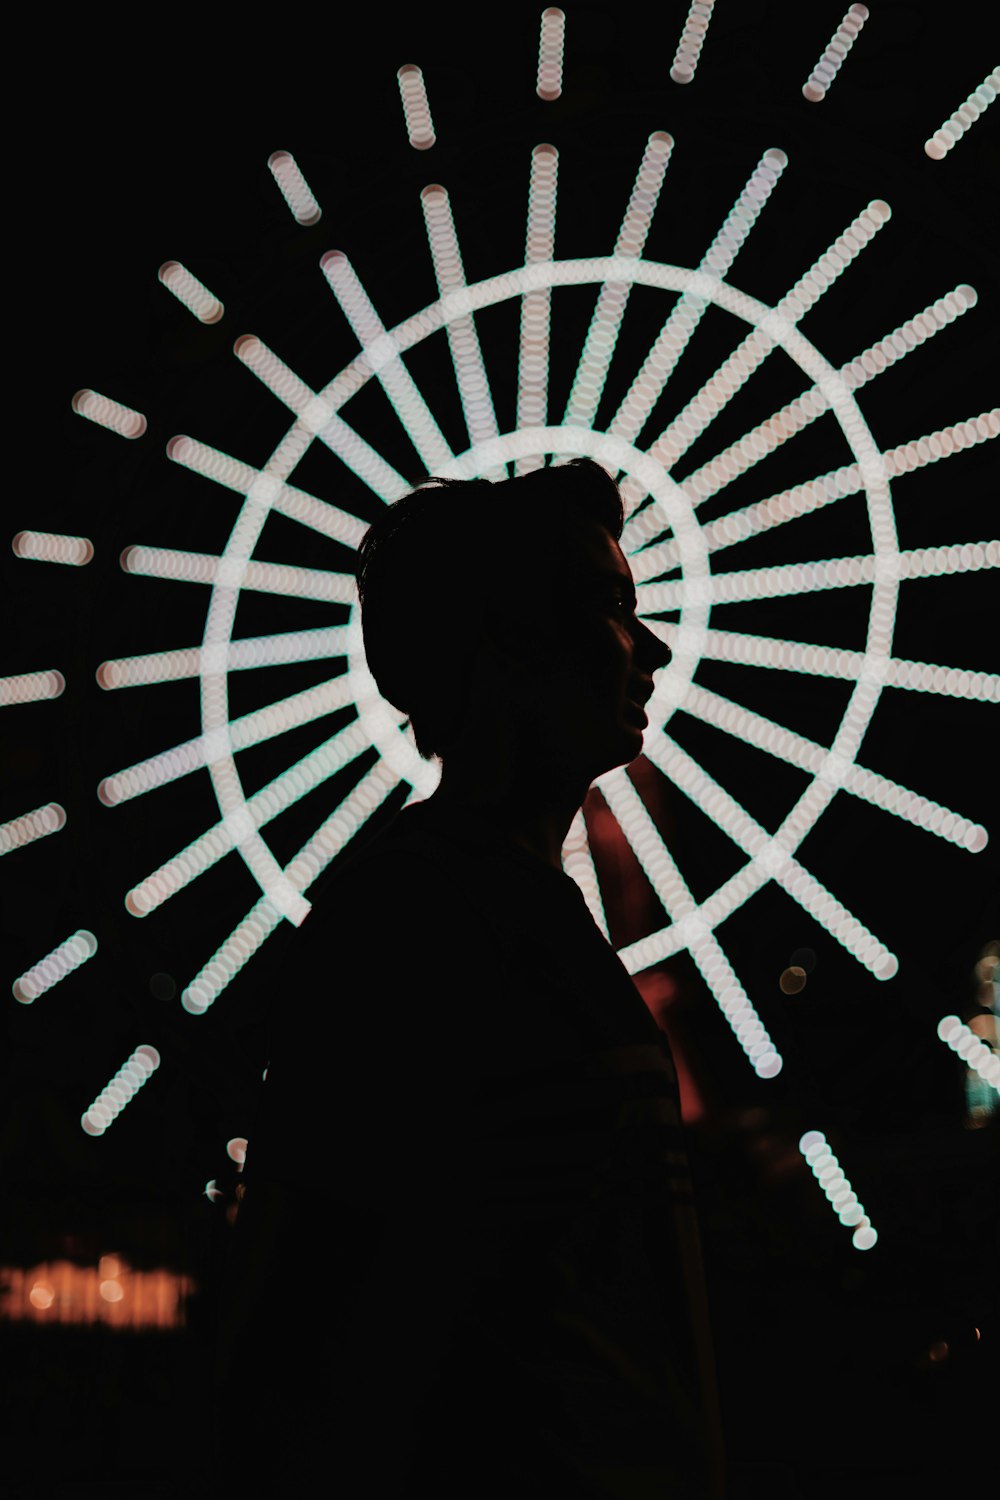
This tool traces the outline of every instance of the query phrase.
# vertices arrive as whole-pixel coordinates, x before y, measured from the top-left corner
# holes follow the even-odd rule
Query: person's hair
[[[431,477],[390,505],[369,528],[359,545],[356,568],[366,660],[382,696],[409,717],[417,747],[423,757],[444,756],[462,726],[471,665],[499,600],[499,583],[522,590],[530,585],[514,581],[526,540],[534,543],[541,566],[550,565],[565,529],[581,520],[597,521],[617,541],[623,528],[623,505],[613,476],[591,459],[578,458],[498,482]]]

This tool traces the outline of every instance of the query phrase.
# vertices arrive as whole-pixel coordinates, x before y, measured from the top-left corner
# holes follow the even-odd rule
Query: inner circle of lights
[[[716,926],[780,871],[795,879],[794,852],[828,804],[850,768],[886,680],[900,573],[895,523],[884,461],[846,380],[785,315],[725,282],[688,268],[621,256],[534,263],[446,294],[369,345],[305,405],[249,490],[223,553],[212,589],[201,659],[201,701],[206,757],[225,827],[277,912],[299,923],[310,908],[298,879],[281,869],[253,823],[233,757],[227,703],[227,667],[240,588],[269,509],[312,441],[336,416],[341,407],[372,378],[429,335],[481,309],[545,288],[606,282],[636,283],[669,292],[697,294],[750,325],[774,347],[779,347],[805,372],[832,410],[859,467],[865,491],[874,552],[873,589],[867,639],[858,678],[835,737],[811,781],[773,837],[751,828],[747,862],[692,912],[622,952],[633,973],[690,945],[693,936]],[[436,468],[439,473],[472,477],[495,474],[504,463],[527,455],[588,456],[637,480],[658,512],[658,530],[674,532],[684,576],[680,623],[671,634],[675,660],[658,678],[643,742],[648,757],[671,775],[659,751],[663,725],[683,702],[701,655],[713,597],[708,552],[689,498],[655,459],[617,438],[585,427],[565,425],[520,431],[482,442]],[[356,606],[351,609],[347,697],[357,708],[364,732],[396,776],[426,797],[437,783],[438,771],[422,759],[401,727],[401,716],[381,699],[364,662]],[[849,948],[878,978],[890,978],[898,968],[896,957],[864,929]],[[598,779],[605,792],[624,776],[620,769]],[[189,994],[184,1003],[195,1012],[204,1008]]]

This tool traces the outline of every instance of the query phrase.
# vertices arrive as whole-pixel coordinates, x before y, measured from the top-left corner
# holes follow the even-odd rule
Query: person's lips
[[[628,696],[629,703],[642,711],[652,694],[654,686],[652,678],[644,678],[636,681]]]

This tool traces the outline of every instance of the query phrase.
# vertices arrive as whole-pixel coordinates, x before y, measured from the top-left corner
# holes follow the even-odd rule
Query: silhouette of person
[[[586,458],[500,482],[431,479],[388,508],[362,539],[357,571],[366,657],[383,697],[408,716],[420,754],[441,759],[440,785],[313,886],[314,910],[298,932],[285,925],[272,974],[274,1025],[260,1124],[251,1139],[219,1350],[226,1431],[239,1430],[222,1463],[236,1491],[268,1485],[275,1495],[332,1482],[353,1493],[455,1497],[621,1497],[628,1500],[721,1497],[723,1464],[702,1268],[672,1062],[666,1040],[560,861],[565,836],[595,777],[638,756],[655,672],[670,661],[669,649],[638,618],[631,572],[619,546],[623,506],[613,478]]]

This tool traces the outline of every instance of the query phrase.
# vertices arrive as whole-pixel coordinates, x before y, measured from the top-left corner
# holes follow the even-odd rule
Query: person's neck
[[[469,768],[461,761],[450,759],[443,767],[439,786],[427,803],[427,808],[467,824],[471,829],[478,823],[487,825],[492,832],[517,845],[556,869],[561,870],[561,851],[573,819],[588,788],[572,789],[556,776],[546,778],[536,765],[525,775],[510,774],[492,779],[482,768]]]

